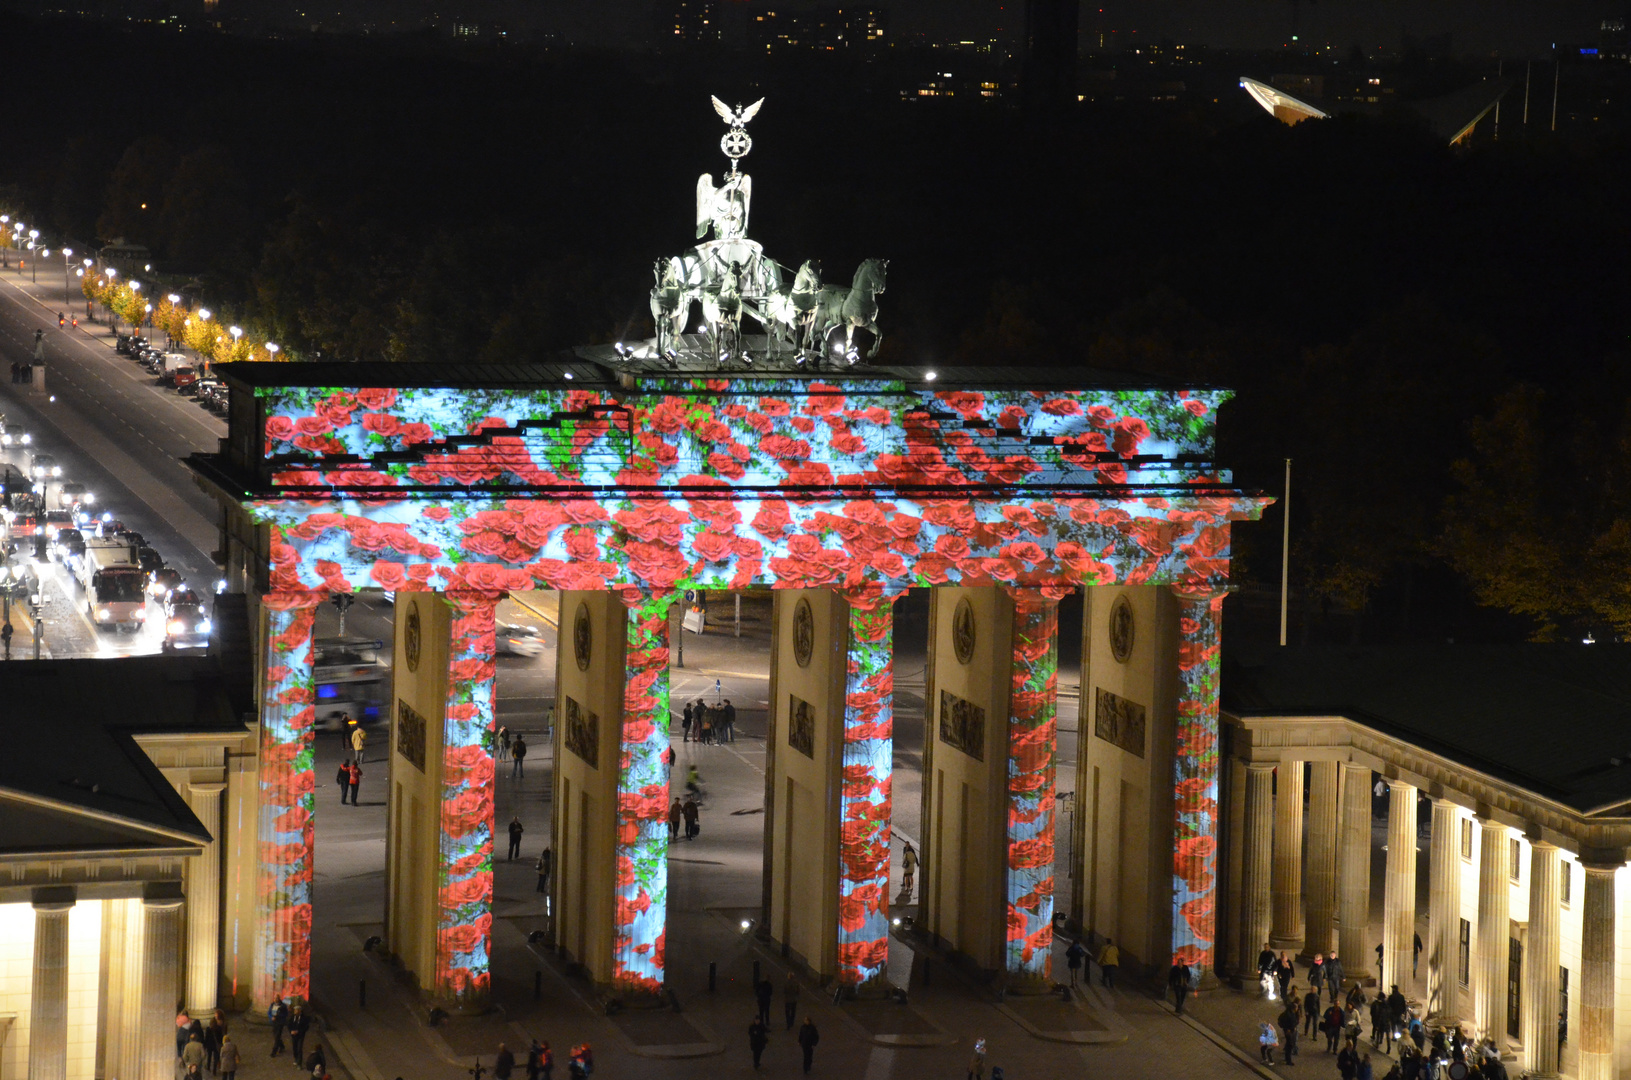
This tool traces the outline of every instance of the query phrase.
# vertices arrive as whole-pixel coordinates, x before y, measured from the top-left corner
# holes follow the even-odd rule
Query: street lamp
[[[65,304],[69,302],[71,283],[68,275],[69,263],[73,255],[73,249],[64,247],[62,251],[64,259]]]
[[[271,358],[275,360],[277,354],[280,350],[280,346],[272,342],[266,342],[265,347]]]

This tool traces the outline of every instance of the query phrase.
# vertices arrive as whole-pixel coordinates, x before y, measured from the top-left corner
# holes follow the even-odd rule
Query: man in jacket
[[[1190,969],[1187,964],[1180,962],[1175,964],[1169,969],[1168,986],[1172,989],[1175,1002],[1175,1011],[1176,1015],[1182,1015],[1184,1003],[1190,989]]]
[[[1302,1001],[1304,1020],[1303,1035],[1308,1036],[1313,1036],[1316,1025],[1321,1022],[1321,999],[1318,990],[1311,987],[1305,995]]]
[[[1345,980],[1345,973],[1337,952],[1333,951],[1326,959],[1323,969],[1323,976],[1331,999],[1334,1003],[1340,995],[1342,986]]]
[[[1281,1029],[1284,1063],[1289,1066],[1294,1064],[1293,1058],[1297,1048],[1297,1040],[1301,1017],[1298,1005],[1294,1000],[1287,1002],[1285,1009],[1277,1019]]]
[[[280,997],[273,1004],[269,1010],[268,1016],[271,1023],[273,1041],[270,1056],[274,1058],[285,1050],[284,1035],[290,1020],[290,1014],[284,999]]]
[[[519,858],[524,827],[517,814],[508,825],[509,846],[508,851],[508,859],[512,861]]]
[[[758,1010],[757,1015],[762,1024],[768,1025],[774,992],[774,986],[768,978],[763,978],[754,985],[754,992]]]
[[[304,1042],[310,1027],[310,1017],[304,1010],[302,1005],[296,1004],[289,1018],[290,1041],[293,1061],[297,1067],[302,1067]]]
[[[1114,988],[1114,979],[1119,966],[1119,950],[1113,943],[1112,939],[1106,938],[1105,942],[1100,951],[1097,961],[1101,969],[1101,985],[1110,988]]]
[[[789,970],[784,983],[784,998],[786,1030],[792,1030],[796,1019],[796,1014],[800,997],[800,986],[794,973]]]
[[[807,1016],[798,1033],[798,1042],[801,1048],[803,1057],[803,1072],[807,1074],[811,1071],[814,1052],[820,1036],[812,1017]]]
[[[201,1072],[206,1059],[206,1055],[202,1042],[197,1035],[193,1033],[183,1048],[181,1055],[181,1061],[185,1070],[189,1072],[195,1068]]]
[[[494,1065],[493,1073],[495,1080],[508,1080],[513,1072],[515,1061],[514,1055],[504,1043],[500,1043]]]
[[[527,745],[524,739],[518,733],[511,748],[511,752],[514,763],[512,771],[512,778],[517,779],[524,778],[524,761],[527,751]]]
[[[748,1029],[749,1044],[753,1060],[753,1067],[758,1070],[761,1066],[762,1053],[768,1044],[768,1030],[764,1015],[759,1015],[754,1018]],[[761,1012],[768,1012],[767,1005]]]

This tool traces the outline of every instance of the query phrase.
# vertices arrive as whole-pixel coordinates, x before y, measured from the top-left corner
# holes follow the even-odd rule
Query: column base
[[[897,989],[885,978],[877,978],[855,986],[842,989],[841,997],[845,1000],[870,1001],[886,1001],[895,995]]]
[[[1283,938],[1270,936],[1270,947],[1277,953],[1283,951],[1296,954],[1302,949],[1303,941],[1299,938]]]
[[[1022,996],[1040,996],[1054,993],[1054,987],[1050,981],[1026,976],[1005,976],[998,979],[1003,995]]]

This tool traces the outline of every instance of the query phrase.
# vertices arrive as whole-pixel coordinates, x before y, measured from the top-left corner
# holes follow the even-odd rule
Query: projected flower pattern
[[[1258,517],[1263,501],[1230,489],[1228,477],[1196,464],[1210,454],[1220,392],[1148,391],[914,391],[889,380],[856,380],[841,388],[813,380],[651,379],[618,401],[595,390],[261,389],[267,451],[280,495],[247,504],[271,529],[273,591],[619,589],[657,598],[685,588],[829,587],[866,597],[916,586],[1220,583],[1228,576],[1230,520]],[[857,619],[848,690],[857,703],[881,693],[876,712],[846,707],[842,963],[847,981],[874,978],[884,951],[890,725],[888,605]],[[648,990],[662,980],[666,831],[657,827],[653,760],[666,746],[666,704],[645,730],[636,716],[624,732],[619,804],[617,978]],[[485,948],[461,950],[491,908],[466,886],[444,897],[448,975],[485,961]],[[641,601],[631,624],[631,695],[639,664],[656,663],[658,636]],[[1009,901],[1031,922],[1043,907],[1040,878]],[[653,671],[636,706],[655,710],[667,691]],[[1197,723],[1215,734],[1215,703]],[[1190,912],[1211,901],[1210,876]],[[490,681],[468,701],[490,703]],[[490,793],[484,847],[490,861]],[[1216,830],[1194,824],[1196,842]],[[460,789],[479,803],[479,784]]]
[[[849,644],[847,653],[841,770],[838,960],[840,983],[853,988],[882,977],[888,956],[888,898],[890,859],[893,673],[892,659],[893,597],[876,590],[849,595]]]
[[[623,990],[659,993],[663,985],[666,917],[669,781],[664,756],[669,748],[669,610],[676,594],[648,595],[626,588],[621,597],[629,609],[616,835],[616,939],[614,943],[614,985]]]
[[[257,1005],[266,1005],[279,998],[309,1000],[313,868],[314,758],[313,731],[315,707],[312,679],[312,639],[316,605],[325,598],[321,592],[269,597],[266,660],[260,742],[260,796],[259,819],[260,863],[259,896],[269,916],[258,926]]]
[[[1173,961],[1209,969],[1214,963],[1218,776],[1218,699],[1220,668],[1220,628],[1223,594],[1219,591],[1178,589],[1181,604],[1178,719],[1175,755],[1175,816],[1173,903]]]
[[[493,882],[494,768],[490,739],[494,727],[495,611],[498,594],[459,591],[444,596],[452,610],[446,712],[443,728],[442,793],[440,820],[439,909],[434,993],[440,1000],[461,1006],[482,1003],[489,990]]]
[[[1054,867],[1055,797],[1058,602],[1064,588],[1014,589],[1013,656],[1008,727],[1007,796],[1007,971],[1011,975],[1045,982],[1051,974]]]

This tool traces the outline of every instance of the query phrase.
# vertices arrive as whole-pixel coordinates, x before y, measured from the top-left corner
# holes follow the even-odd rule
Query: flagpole
[[[1284,516],[1282,550],[1282,566],[1279,643],[1281,647],[1287,646],[1288,616],[1289,553],[1290,527],[1291,458],[1285,460],[1285,483],[1282,507]]]

